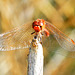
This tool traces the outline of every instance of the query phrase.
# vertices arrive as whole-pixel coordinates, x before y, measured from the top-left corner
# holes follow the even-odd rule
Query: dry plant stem
[[[38,41],[37,39],[33,39],[31,45],[30,49],[29,50],[28,64],[28,75],[43,75],[43,50],[42,46]]]

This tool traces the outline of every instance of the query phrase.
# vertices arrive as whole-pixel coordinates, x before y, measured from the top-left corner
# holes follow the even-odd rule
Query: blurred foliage
[[[74,40],[75,40],[75,32],[74,34],[75,30],[75,0],[0,0],[0,33],[9,31],[10,30],[16,27],[18,27],[18,26],[30,21],[33,20],[40,18],[50,22],[57,27],[62,31],[68,35]],[[60,47],[57,42],[53,37],[52,34],[50,37],[46,39],[46,42],[44,42],[44,48],[43,46],[44,50],[44,75],[75,75],[75,58],[67,57],[64,56],[66,55],[62,53],[60,54],[61,53],[56,53],[56,50],[61,50]],[[0,52],[0,75],[27,75],[27,66],[28,50],[16,50],[14,51],[4,52]],[[52,50],[55,50],[55,52],[50,51]],[[48,50],[48,51],[46,50],[47,48]]]

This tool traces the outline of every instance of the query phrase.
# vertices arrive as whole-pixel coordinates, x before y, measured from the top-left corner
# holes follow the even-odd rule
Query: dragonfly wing
[[[54,26],[48,22],[46,22],[46,27],[54,36],[58,42],[61,47],[68,51],[75,51],[75,46],[74,41],[62,32]]]
[[[29,48],[31,41],[33,37],[34,36],[30,34],[33,32],[32,25],[31,26],[32,22],[29,22],[29,23],[22,25],[12,30],[12,31],[1,34],[0,35],[0,51],[7,51],[11,50],[22,49]]]

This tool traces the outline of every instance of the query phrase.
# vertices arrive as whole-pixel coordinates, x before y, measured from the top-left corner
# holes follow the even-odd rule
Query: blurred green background
[[[27,22],[38,19],[38,18],[43,19],[51,23],[59,29],[70,37],[75,41],[75,0],[0,0],[0,33],[6,32]],[[44,75],[75,75],[75,53],[73,51],[70,55],[74,57],[74,58],[73,58],[69,56],[67,58],[67,52],[63,51],[59,45],[58,44],[56,40],[55,40],[52,35],[51,37],[47,38],[46,42],[43,44],[47,46],[42,47],[44,48]],[[0,52],[0,75],[27,75],[27,68],[28,60],[27,62],[28,56],[28,50],[16,50],[14,51]],[[56,51],[60,51],[60,53],[56,53]],[[53,49],[55,49],[55,52],[52,52]]]

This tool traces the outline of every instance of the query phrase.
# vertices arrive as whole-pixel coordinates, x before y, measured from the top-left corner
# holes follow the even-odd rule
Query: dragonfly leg
[[[35,33],[36,32],[32,32],[31,35]]]

